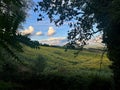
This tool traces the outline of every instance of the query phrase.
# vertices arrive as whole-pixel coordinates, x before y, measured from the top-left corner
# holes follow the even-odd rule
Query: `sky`
[[[61,46],[66,44],[67,42],[67,33],[69,30],[70,29],[67,23],[65,23],[61,26],[58,27],[53,24],[55,23],[50,23],[49,17],[48,19],[46,15],[45,18],[41,21],[37,21],[37,18],[39,13],[35,13],[33,10],[33,8],[31,8],[28,12],[28,14],[26,18],[26,20],[22,25],[24,29],[21,29],[18,31],[22,32],[23,35],[27,34],[31,34],[30,35],[29,37],[33,40],[36,40],[40,42],[41,43],[45,43],[51,45],[59,45]],[[38,0],[34,0],[34,2],[40,1]],[[90,41],[93,43],[93,40]]]
[[[28,34],[30,34],[30,38],[33,40],[37,40],[41,43],[46,43],[52,45],[64,45],[67,41],[67,33],[69,29],[68,23],[67,25],[66,23],[59,27],[57,27],[53,24],[55,23],[50,23],[49,17],[48,19],[47,16],[41,21],[37,21],[38,13],[36,13],[32,10],[34,9],[32,9],[28,11],[28,14],[26,20],[22,25],[24,29],[21,29],[18,31],[22,32],[23,35]],[[33,0],[36,2],[39,0]]]

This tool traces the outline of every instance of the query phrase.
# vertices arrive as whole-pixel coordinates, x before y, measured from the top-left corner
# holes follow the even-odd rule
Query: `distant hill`
[[[90,43],[87,45],[86,44],[84,48],[90,48],[101,49],[107,46],[104,45],[106,44],[95,42],[97,43],[94,42]]]
[[[87,48],[93,48],[100,49],[101,47],[101,49],[105,47],[106,47],[105,44],[102,43],[102,35],[97,35],[97,36],[91,39],[87,42],[88,44],[84,47]]]

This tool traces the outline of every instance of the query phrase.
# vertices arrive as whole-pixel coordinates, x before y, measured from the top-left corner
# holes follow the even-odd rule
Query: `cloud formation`
[[[104,47],[106,45],[102,43],[102,35],[99,35],[91,39],[87,42],[89,44],[84,47],[86,48],[95,48]]]
[[[99,35],[93,38],[88,41],[90,43],[102,43],[102,35]]]
[[[50,38],[38,41],[40,42],[40,43],[52,45],[60,45],[61,46],[67,43],[67,38],[65,37],[53,37],[51,38]]]
[[[32,34],[34,31],[34,27],[30,26],[29,25],[28,29],[26,29],[22,31],[21,32],[22,35]]]
[[[53,27],[49,27],[47,35],[50,36],[54,35],[55,33],[55,31]]]
[[[36,35],[39,36],[43,35],[44,34],[40,31],[41,32],[37,32]]]

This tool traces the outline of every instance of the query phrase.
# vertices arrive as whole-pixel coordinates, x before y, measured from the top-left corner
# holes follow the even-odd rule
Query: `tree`
[[[2,47],[6,49],[14,58],[18,58],[17,57],[14,53],[10,48],[10,46],[13,48],[18,49],[16,50],[22,51],[22,48],[20,44],[19,43],[19,42],[23,43],[32,47],[32,46],[35,47],[39,45],[38,44],[37,42],[36,46],[34,45],[32,41],[25,36],[23,36],[17,33],[17,29],[20,27],[22,22],[24,22],[27,15],[27,12],[28,10],[31,6],[31,1],[27,0],[0,0],[0,47]],[[28,43],[29,41],[29,45]]]
[[[68,33],[68,35],[69,43],[73,45],[78,44],[83,46],[87,43],[85,42],[90,39],[92,35],[98,32],[102,31],[103,33],[103,41],[106,45],[108,50],[108,56],[109,58],[112,62],[111,68],[112,68],[114,75],[115,86],[115,90],[120,90],[120,86],[119,88],[120,82],[120,57],[119,59],[120,53],[120,29],[119,31],[120,25],[120,0],[44,0],[39,2],[34,10],[35,11],[40,11],[38,10],[45,12],[48,16],[51,22],[53,22],[58,26],[62,25],[64,22],[72,20],[73,22],[69,23],[69,25],[71,28],[71,29]],[[41,13],[40,12],[38,19],[38,20],[42,20],[43,17]],[[93,27],[95,24],[97,28],[97,30],[96,31]]]

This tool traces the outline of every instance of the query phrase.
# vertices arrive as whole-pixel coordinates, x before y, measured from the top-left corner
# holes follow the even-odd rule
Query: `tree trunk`
[[[106,34],[107,32],[107,41],[108,55],[109,58],[112,62],[111,69],[113,70],[114,78],[115,86],[115,90],[120,90],[120,29],[119,31],[120,27],[120,24],[115,23],[110,26],[111,28],[108,30],[107,30]]]

